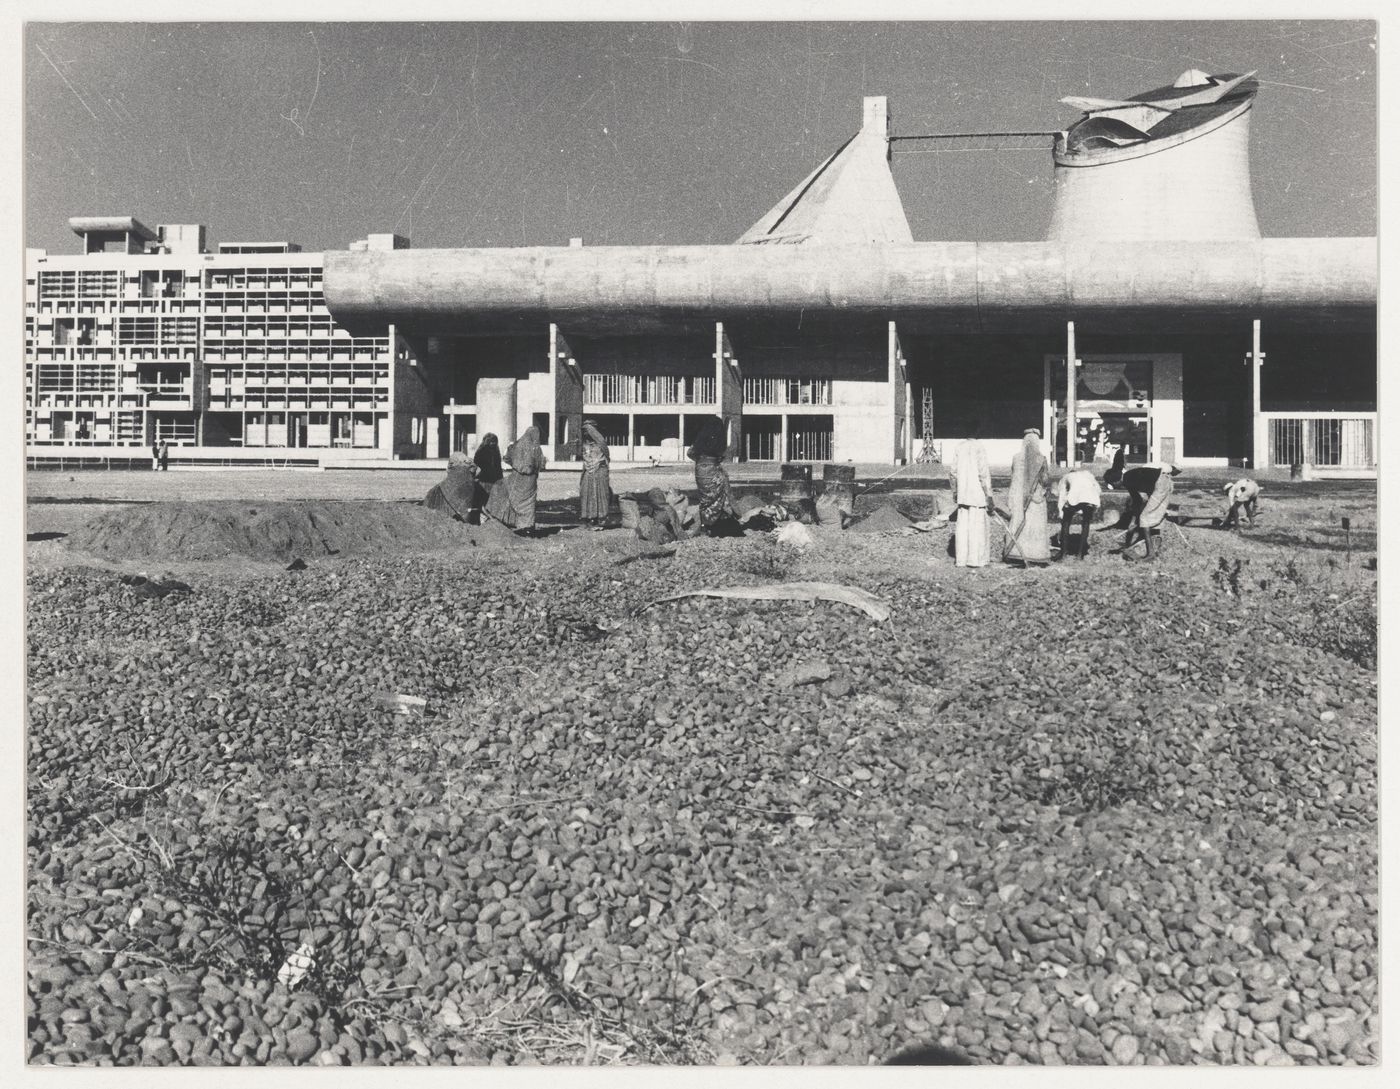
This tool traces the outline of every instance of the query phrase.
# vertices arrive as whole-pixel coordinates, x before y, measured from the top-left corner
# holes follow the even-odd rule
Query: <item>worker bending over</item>
[[[1123,545],[1124,558],[1132,558],[1127,551],[1139,538],[1145,542],[1148,560],[1156,560],[1160,546],[1154,547],[1153,531],[1165,521],[1173,488],[1173,478],[1182,470],[1171,464],[1151,463],[1128,469],[1123,476],[1123,486],[1129,494],[1128,514],[1130,523]]]
[[[1224,489],[1230,505],[1221,528],[1228,529],[1232,528],[1239,529],[1239,517],[1242,509],[1247,516],[1250,528],[1254,528],[1257,500],[1262,488],[1257,482],[1248,478],[1241,479],[1226,485]]]
[[[1058,501],[1061,522],[1059,559],[1063,559],[1070,551],[1070,531],[1075,518],[1081,519],[1081,530],[1075,555],[1077,559],[1083,559],[1087,552],[1091,521],[1098,511],[1101,504],[1101,489],[1098,481],[1088,469],[1080,468],[1066,473],[1058,483]]]

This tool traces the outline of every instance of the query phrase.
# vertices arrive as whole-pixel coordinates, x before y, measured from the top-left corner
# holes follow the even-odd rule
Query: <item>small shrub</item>
[[[1037,803],[1093,812],[1115,807],[1130,801],[1149,802],[1158,792],[1156,771],[1147,726],[1136,723],[1085,723],[1066,727],[1052,738],[1044,733],[1027,735],[1010,755],[1013,789],[1024,798]]]
[[[1224,557],[1219,557],[1216,569],[1212,573],[1212,580],[1218,588],[1234,597],[1240,597],[1242,588],[1241,583],[1242,561],[1237,557],[1231,565]]]
[[[796,577],[800,570],[802,559],[800,551],[788,545],[782,544],[764,544],[755,552],[746,554],[739,559],[736,566],[740,570],[769,581],[784,581]]]

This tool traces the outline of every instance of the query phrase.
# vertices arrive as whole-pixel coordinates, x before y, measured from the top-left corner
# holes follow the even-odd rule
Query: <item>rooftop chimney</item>
[[[888,100],[887,96],[870,96],[864,98],[864,110],[862,131],[872,131],[881,136],[889,137],[889,121]]]

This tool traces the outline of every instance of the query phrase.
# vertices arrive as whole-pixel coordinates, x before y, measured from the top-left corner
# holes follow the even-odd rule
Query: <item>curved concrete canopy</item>
[[[723,246],[448,249],[325,253],[324,292],[328,307],[341,322],[394,321],[408,328],[467,336],[537,330],[550,321],[580,332],[636,333],[698,329],[717,320],[782,319],[896,320],[908,331],[1019,331],[1054,327],[1067,318],[1095,318],[1101,326],[1148,323],[1156,327],[1184,327],[1209,317],[1267,317],[1280,314],[1373,323],[1377,280],[1376,239],[1299,238],[1219,242],[1035,242],[1013,243],[929,242],[892,245]]]

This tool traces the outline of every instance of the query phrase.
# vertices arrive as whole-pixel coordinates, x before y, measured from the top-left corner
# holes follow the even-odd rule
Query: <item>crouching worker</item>
[[[1076,517],[1080,522],[1080,533],[1074,554],[1076,558],[1082,560],[1087,553],[1091,523],[1101,506],[1102,498],[1099,482],[1088,469],[1080,468],[1067,473],[1060,479],[1058,487],[1058,502],[1060,513],[1060,560],[1070,553],[1070,532]]]
[[[1248,478],[1243,478],[1225,486],[1224,490],[1228,498],[1229,508],[1222,525],[1223,529],[1240,529],[1239,518],[1242,509],[1247,516],[1250,528],[1254,528],[1257,500],[1262,488],[1257,482]]]
[[[1166,519],[1173,487],[1173,478],[1182,470],[1171,464],[1147,464],[1127,470],[1123,476],[1123,486],[1129,494],[1128,514],[1130,526],[1123,543],[1123,558],[1131,558],[1127,551],[1140,539],[1145,543],[1148,561],[1156,559],[1160,552],[1160,542],[1154,547],[1153,533]]]
[[[450,454],[447,471],[444,479],[430,490],[422,503],[428,509],[437,510],[463,521],[469,520],[479,469],[461,451]]]
[[[700,532],[700,525],[697,519],[697,511],[677,492],[668,493],[659,488],[653,488],[647,494],[649,513],[640,516],[636,532],[640,538],[654,544],[668,544],[695,536]]]

